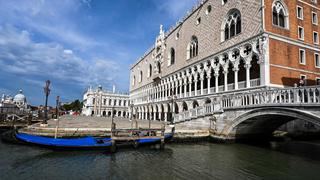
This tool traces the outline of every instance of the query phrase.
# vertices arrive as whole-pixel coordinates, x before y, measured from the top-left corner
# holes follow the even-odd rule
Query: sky
[[[21,88],[26,96],[29,104],[36,105],[44,104],[44,97],[43,88],[46,80],[51,80],[51,92],[49,98],[49,104],[54,104],[56,96],[60,95],[62,102],[70,102],[76,99],[82,100],[83,94],[88,87],[102,85],[104,89],[111,90],[114,84],[117,91],[129,93],[129,75],[130,66],[135,63],[144,52],[153,45],[161,23],[166,31],[181,18],[196,4],[197,0],[0,0],[0,94],[15,95]]]

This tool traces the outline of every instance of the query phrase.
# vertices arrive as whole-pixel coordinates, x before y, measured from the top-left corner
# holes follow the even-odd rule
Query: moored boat
[[[41,136],[28,134],[24,133],[20,133],[16,132],[15,134],[15,138],[19,141],[34,145],[43,146],[48,148],[61,149],[106,149],[115,145],[115,141],[117,141],[116,139],[108,138],[99,138],[88,136],[89,137],[75,138],[57,138]],[[128,141],[124,142],[128,145],[134,144],[135,145],[139,144],[140,145],[144,145],[151,144],[160,143],[162,139],[161,137],[139,136],[141,137],[135,137],[133,140],[132,137],[128,137]],[[164,134],[164,140],[166,141],[170,140],[173,136],[174,132],[170,133]]]

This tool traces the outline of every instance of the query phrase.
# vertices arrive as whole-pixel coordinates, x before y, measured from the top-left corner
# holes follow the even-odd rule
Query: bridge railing
[[[309,86],[307,87],[289,88],[279,89],[265,90],[246,93],[242,93],[225,96],[223,96],[221,102],[221,106],[223,109],[228,108],[240,107],[251,106],[265,105],[294,104],[316,104],[320,103],[320,86]]]
[[[217,111],[224,109],[238,108],[249,107],[258,107],[262,105],[299,105],[303,104],[316,105],[314,104],[320,105],[320,86],[304,86],[306,87],[288,88],[277,89],[263,90],[258,91],[243,93],[223,95],[216,99],[219,100],[208,104],[204,104],[204,106],[199,107],[182,112],[174,116],[176,122],[182,122],[188,120],[210,115]],[[215,104],[220,104],[216,110],[214,104]]]

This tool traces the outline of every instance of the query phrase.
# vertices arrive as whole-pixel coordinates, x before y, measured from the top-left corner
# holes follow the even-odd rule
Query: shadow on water
[[[251,142],[248,141],[244,142],[239,142],[239,144],[242,144],[271,150],[292,155],[310,159],[320,161],[320,140],[301,141],[293,140],[270,140],[272,141],[268,141],[256,142],[257,141]]]

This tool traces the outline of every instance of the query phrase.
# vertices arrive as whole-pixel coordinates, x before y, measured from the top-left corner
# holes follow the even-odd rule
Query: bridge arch
[[[300,109],[294,109],[282,107],[269,107],[265,108],[259,108],[246,112],[235,119],[230,123],[226,125],[221,134],[228,136],[230,138],[234,138],[237,140],[245,140],[250,139],[250,141],[259,140],[263,140],[270,139],[271,135],[277,128],[286,123],[297,119],[304,120],[312,123],[316,125],[320,126],[320,117],[313,114]]]

